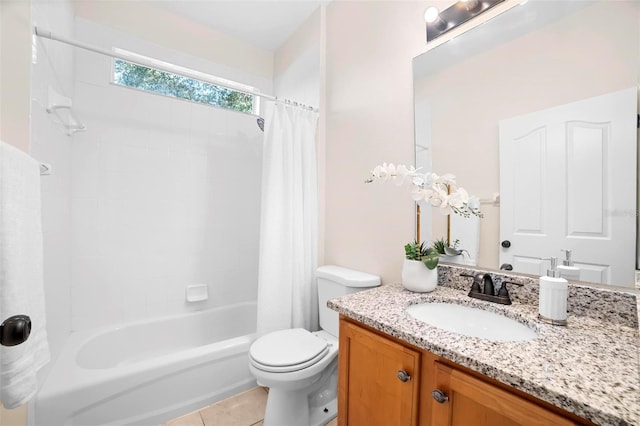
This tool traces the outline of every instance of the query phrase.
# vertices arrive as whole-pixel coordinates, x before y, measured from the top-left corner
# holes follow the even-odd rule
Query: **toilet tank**
[[[360,291],[379,286],[380,284],[380,277],[375,275],[338,266],[332,265],[318,267],[316,274],[318,292],[319,314],[319,323],[321,328],[334,336],[338,337],[339,319],[339,314],[326,306],[328,300]]]

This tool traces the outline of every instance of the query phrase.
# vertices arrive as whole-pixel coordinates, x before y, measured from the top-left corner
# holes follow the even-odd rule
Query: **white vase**
[[[410,291],[419,292],[431,292],[436,288],[438,276],[437,267],[432,270],[428,269],[426,265],[421,261],[405,259],[404,262],[402,272],[402,281],[403,287]]]
[[[439,261],[447,263],[464,264],[466,264],[465,258],[463,254],[459,254],[461,255],[452,256],[446,255],[440,255],[439,257]]]

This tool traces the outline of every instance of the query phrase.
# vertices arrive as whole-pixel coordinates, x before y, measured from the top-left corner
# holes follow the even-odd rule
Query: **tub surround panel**
[[[76,71],[74,105],[77,114],[87,126],[87,131],[74,135],[71,147],[72,180],[71,185],[71,323],[72,331],[82,331],[101,326],[255,300],[257,292],[257,237],[259,228],[262,133],[257,125],[255,116],[136,90],[110,83],[111,59],[76,48]],[[81,18],[76,18],[77,39],[98,46],[111,45],[216,74],[221,66],[129,35]],[[208,285],[209,300],[195,303],[185,302],[185,287],[194,284]],[[233,74],[241,81],[242,72]]]
[[[440,265],[441,280],[444,284],[431,293],[414,293],[406,290],[399,284],[388,285],[329,301],[328,306],[345,316],[490,377],[598,424],[636,425],[640,418],[640,385],[638,379],[639,364],[638,353],[640,349],[636,314],[622,315],[619,311],[628,308],[635,312],[637,308],[628,306],[636,295],[623,296],[622,292],[592,291],[572,285],[571,297],[577,298],[570,309],[568,327],[557,327],[537,321],[537,289],[527,283],[513,305],[505,306],[470,298],[466,295],[471,284],[457,278],[463,268]],[[539,333],[539,338],[528,342],[492,342],[445,331],[414,319],[405,310],[408,305],[431,301],[451,301],[500,313],[528,325]],[[598,303],[593,299],[599,295],[611,302],[617,297],[624,301],[619,307],[613,303]],[[581,315],[586,309],[594,315]],[[527,293],[536,297],[526,297]]]
[[[74,49],[67,45],[51,42],[38,38],[35,44],[36,60],[31,67],[31,94],[24,97],[31,100],[30,119],[31,141],[31,154],[37,161],[52,164],[52,174],[41,176],[43,247],[45,305],[47,320],[47,333],[52,361],[42,369],[38,375],[41,381],[45,378],[61,350],[71,330],[71,266],[70,261],[71,245],[69,236],[71,232],[71,155],[72,139],[55,115],[47,113],[49,87],[66,97],[74,98]],[[73,2],[69,0],[52,2],[45,0],[31,0],[31,7],[31,23],[44,26],[66,37],[74,37]],[[13,38],[7,38],[13,45],[18,41]],[[24,52],[30,52],[30,46],[24,46]]]

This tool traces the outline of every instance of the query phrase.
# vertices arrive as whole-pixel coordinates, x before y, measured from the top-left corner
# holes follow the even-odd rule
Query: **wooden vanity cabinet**
[[[563,410],[429,352],[415,347],[341,316],[340,324],[338,404],[338,426],[345,426],[513,426],[543,426],[594,425],[589,422]]]
[[[421,362],[421,353],[347,321],[340,321],[339,361],[339,379],[338,396],[339,402],[338,425],[397,426],[418,426],[418,404]]]
[[[431,409],[431,425],[436,426],[462,425],[487,426],[516,426],[521,425],[534,426],[567,426],[577,424],[565,417],[545,409],[537,404],[462,371],[436,361],[434,370],[435,392],[441,391],[447,400],[440,402],[432,402]]]

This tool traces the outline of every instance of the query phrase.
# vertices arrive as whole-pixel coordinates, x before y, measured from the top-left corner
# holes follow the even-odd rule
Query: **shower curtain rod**
[[[242,93],[260,97],[267,100],[286,103],[298,107],[312,110],[318,113],[318,109],[292,100],[282,99],[272,95],[262,93],[256,90],[245,88],[240,85],[236,86],[225,82],[225,81],[200,72],[192,72],[177,70],[170,67],[144,60],[136,55],[130,55],[123,53],[107,50],[80,42],[55,34],[50,31],[34,26],[34,32],[36,36],[60,42],[89,51],[151,68],[185,77],[199,80]]]

